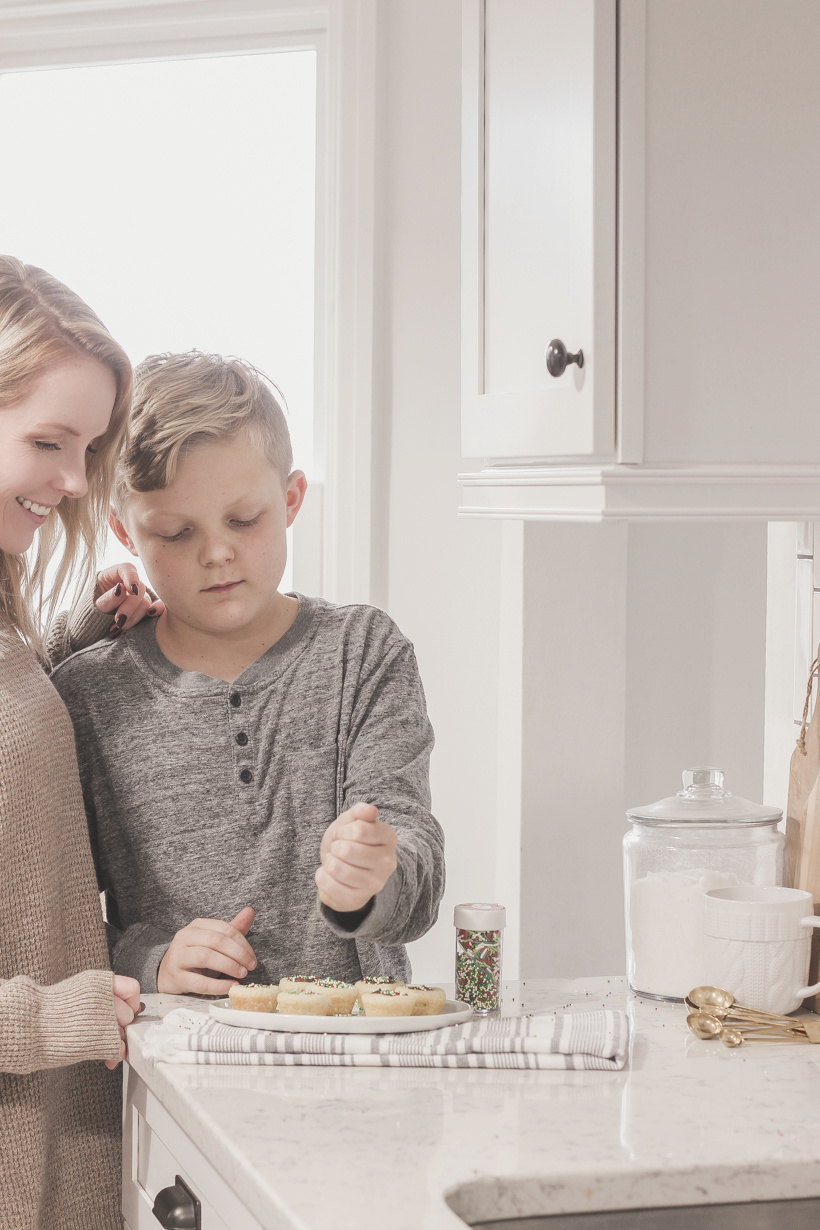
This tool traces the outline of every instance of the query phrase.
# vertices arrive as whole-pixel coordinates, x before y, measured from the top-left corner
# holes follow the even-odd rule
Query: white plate
[[[211,1001],[210,1014],[222,1023],[239,1027],[299,1033],[375,1034],[402,1033],[425,1031],[465,1022],[473,1016],[473,1009],[464,1002],[447,1000],[441,1013],[433,1016],[367,1017],[363,1015],[330,1017],[243,1011],[231,1007],[230,1000]]]

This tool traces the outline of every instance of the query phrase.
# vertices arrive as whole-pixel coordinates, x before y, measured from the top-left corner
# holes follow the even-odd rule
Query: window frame
[[[339,602],[370,602],[372,589],[371,545],[374,285],[376,204],[375,200],[377,0],[134,0],[19,0],[12,8],[0,9],[0,72],[255,53],[293,48],[312,48],[317,54],[317,115],[314,408],[315,472],[303,510],[294,525],[294,586]]]

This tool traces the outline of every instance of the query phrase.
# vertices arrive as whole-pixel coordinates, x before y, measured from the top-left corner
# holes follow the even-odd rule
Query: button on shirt
[[[156,990],[157,967],[175,932],[200,916],[230,920],[244,905],[257,912],[249,938],[260,964],[248,980],[273,981],[297,972],[353,979],[370,974],[411,975],[404,944],[423,935],[435,921],[444,883],[443,834],[429,807],[429,760],[433,739],[412,646],[384,612],[368,606],[338,606],[300,595],[297,618],[282,638],[232,683],[176,668],[158,649],[154,621],[145,621],[116,641],[97,644],[65,661],[52,675],[74,721],[82,784],[100,885],[107,892],[113,969],[138,978],[146,991]],[[314,880],[322,834],[335,817],[359,801],[373,803],[398,833],[397,868],[355,931],[325,907],[319,912]]]

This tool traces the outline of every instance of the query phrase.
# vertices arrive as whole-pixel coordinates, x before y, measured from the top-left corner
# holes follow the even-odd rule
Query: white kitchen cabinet
[[[199,1204],[196,1230],[263,1230],[260,1224],[130,1066],[124,1065],[125,1096],[123,1130],[123,1214],[127,1230],[157,1230],[161,1224],[153,1210],[157,1196],[164,1189],[176,1186],[180,1177]],[[183,1226],[190,1223],[178,1218],[168,1224]]]
[[[463,476],[465,514],[562,520],[814,519],[820,511],[820,345],[820,229],[817,225],[820,176],[820,7],[817,0],[509,0],[463,0],[462,367],[462,455],[485,458],[481,471]],[[585,359],[556,379],[546,372],[544,349],[554,337]]]
[[[616,2],[612,0],[484,0],[465,9],[465,48],[465,123],[464,146],[465,208],[464,218],[465,278],[463,452],[467,456],[611,455],[614,447]],[[572,353],[583,347],[583,367],[570,365],[558,380],[548,374],[545,361],[545,346],[559,336]]]

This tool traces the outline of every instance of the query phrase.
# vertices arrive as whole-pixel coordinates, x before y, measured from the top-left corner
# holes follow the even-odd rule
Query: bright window
[[[288,404],[296,467],[313,472],[314,278],[316,127],[316,52],[302,49],[258,54],[7,73],[0,76],[0,94],[6,187],[0,207],[0,250],[47,269],[86,299],[136,363],[149,353],[190,348],[242,356],[261,368],[281,389]],[[106,559],[121,559],[124,550],[114,539]]]

